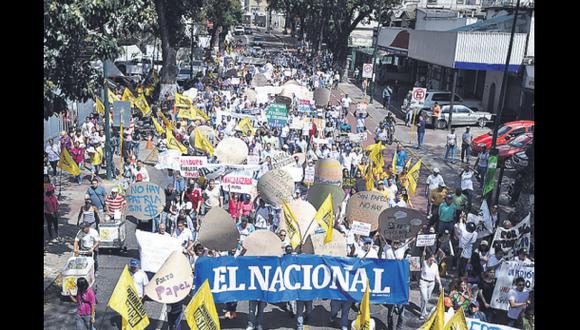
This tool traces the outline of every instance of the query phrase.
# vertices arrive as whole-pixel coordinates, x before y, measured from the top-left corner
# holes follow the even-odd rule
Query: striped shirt
[[[107,213],[112,214],[117,210],[122,210],[122,208],[126,203],[125,199],[124,197],[120,195],[116,195],[114,199],[112,195],[110,195],[106,197],[105,204],[108,208],[109,212]]]

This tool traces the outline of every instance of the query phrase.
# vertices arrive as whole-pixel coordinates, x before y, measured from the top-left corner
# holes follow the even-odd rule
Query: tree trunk
[[[221,33],[219,35],[219,41],[218,45],[219,47],[219,51],[223,51],[225,48],[225,38],[228,32],[228,29],[223,28]]]
[[[211,33],[211,39],[210,44],[212,49],[218,49],[219,51],[219,25],[218,25],[214,23],[214,28]]]
[[[162,100],[166,95],[174,93],[176,89],[177,66],[176,61],[176,49],[171,43],[170,33],[166,16],[166,10],[164,0],[155,0],[155,6],[158,18],[158,22],[160,30],[161,43],[163,62],[163,66],[160,73],[160,91],[159,96]]]

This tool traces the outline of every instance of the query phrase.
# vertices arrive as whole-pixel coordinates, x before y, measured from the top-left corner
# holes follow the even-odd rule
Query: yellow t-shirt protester
[[[95,153],[93,155],[90,160],[92,165],[101,165],[102,163],[103,153],[103,149],[100,147],[96,147],[98,148],[93,148],[95,149]]]

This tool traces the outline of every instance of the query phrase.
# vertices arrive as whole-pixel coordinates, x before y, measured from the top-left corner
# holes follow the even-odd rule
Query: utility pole
[[[194,23],[192,20],[191,27],[191,32],[190,37],[191,41],[190,60],[190,79],[193,79],[193,64],[194,54],[193,56],[194,50]]]
[[[450,132],[452,128],[452,117],[454,102],[456,90],[457,70],[453,68],[453,79],[451,97],[449,109],[449,117],[448,128]]]
[[[373,101],[375,89],[376,82],[375,84],[376,74],[376,65],[378,46],[378,40],[380,33],[382,25],[382,13],[383,12],[379,13],[379,19],[377,31],[376,36],[373,40],[374,45],[373,56],[372,65],[373,69],[373,73],[371,82],[370,103],[372,105]]]
[[[110,121],[110,110],[108,96],[108,83],[107,79],[108,75],[106,63],[106,60],[103,60],[104,87],[103,89],[104,93],[104,97],[105,117],[105,139],[106,137],[105,146],[106,172],[107,180],[112,180],[112,155],[110,151],[111,142]]]

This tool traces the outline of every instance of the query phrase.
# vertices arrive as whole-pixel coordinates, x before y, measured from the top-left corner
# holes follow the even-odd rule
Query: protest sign
[[[238,77],[234,78],[231,78],[231,83],[232,85],[236,85],[236,86],[240,84],[240,78],[236,78]]]
[[[372,225],[370,223],[366,223],[357,221],[353,221],[352,224],[351,231],[355,234],[361,235],[364,236],[369,236],[370,234]]]
[[[504,261],[496,273],[496,277],[497,279],[492,296],[491,305],[492,308],[507,310],[509,306],[508,297],[510,289],[515,288],[515,284],[514,282],[516,278],[521,277],[526,281],[526,288],[529,290],[533,289],[534,283],[535,268],[533,262],[529,263],[525,263],[518,261]]]
[[[530,214],[528,214],[522,221],[515,226],[509,229],[505,229],[501,227],[497,227],[491,247],[497,244],[500,244],[506,259],[515,255],[519,249],[524,248],[529,251],[531,237]]]
[[[253,179],[254,171],[244,170],[235,170],[226,175],[221,178],[221,183],[223,191],[230,191],[236,193],[251,194],[252,191],[255,184],[255,180]]]
[[[467,218],[468,223],[473,222],[476,226],[476,231],[478,234],[478,239],[481,239],[490,235],[493,233],[493,226],[490,212],[486,201],[484,200],[480,207],[481,211],[479,215],[468,213]]]
[[[368,138],[368,133],[366,132],[362,132],[364,133],[348,133],[348,138],[351,142],[356,143],[361,143],[367,140]]]
[[[304,177],[304,181],[302,181],[306,184],[310,184],[314,183],[315,173],[315,167],[313,166],[307,166],[306,168],[305,166]]]
[[[290,129],[298,130],[302,130],[303,126],[304,126],[304,122],[298,118],[296,116],[291,122],[289,126]]]
[[[292,176],[294,182],[301,182],[303,179],[303,169],[302,167],[288,166],[282,169],[286,171]]]
[[[346,205],[346,217],[348,221],[356,221],[371,224],[371,231],[377,230],[379,225],[379,216],[383,210],[388,209],[388,200],[381,193],[373,191],[363,191],[353,194]]]
[[[383,210],[379,216],[379,230],[381,234],[386,239],[399,241],[403,241],[416,235],[422,227],[428,223],[428,219],[424,213],[414,209],[397,207],[395,208],[390,208]]]
[[[259,155],[248,155],[247,160],[247,165],[258,165],[259,163],[259,159],[260,159]]]
[[[215,150],[215,154],[219,162],[223,164],[242,164],[248,158],[249,150],[247,144],[241,139],[232,137],[228,137],[219,142]]]
[[[278,236],[271,231],[267,230],[258,230],[253,232],[243,240],[242,245],[246,252],[243,256],[274,256],[281,257],[284,252],[282,248],[282,242]]]
[[[268,121],[269,126],[273,128],[279,128],[284,126],[288,120],[288,112],[287,108],[285,104],[277,103],[273,103],[267,108],[266,114]]]
[[[153,300],[160,303],[167,304],[175,303],[181,300],[187,296],[192,288],[193,274],[191,265],[187,257],[180,251],[173,251],[165,262],[152,278],[144,289],[144,293]]]
[[[147,272],[151,272],[155,273],[160,269],[172,252],[177,251],[181,252],[182,250],[181,241],[176,238],[164,235],[142,231],[137,229],[135,233],[139,248],[141,265],[141,269]]]
[[[180,156],[180,172],[183,177],[188,178],[195,178],[199,177],[200,173],[199,174],[199,169],[207,164],[207,157],[189,156]]]
[[[332,240],[328,243],[324,243],[326,233],[320,233],[309,235],[303,245],[302,252],[309,254],[340,257],[346,257],[347,255],[346,240],[345,236],[336,229],[332,228],[333,231],[332,236]]]
[[[341,186],[334,185],[317,183],[311,187],[308,191],[307,196],[307,201],[309,202],[317,209],[320,207],[330,193],[332,193],[332,201],[333,209],[335,214],[339,212],[339,207],[344,199],[345,193]]]
[[[328,158],[326,159],[318,160],[316,164],[316,168],[314,182],[317,183],[336,185],[342,185],[342,167],[340,163],[336,159]]]
[[[162,212],[165,205],[165,192],[159,185],[149,182],[138,182],[130,185],[126,198],[127,204],[127,214],[141,220],[150,220]]]
[[[272,169],[278,169],[286,167],[293,164],[295,162],[292,156],[287,153],[282,151],[279,151],[274,153],[275,154],[271,156],[272,164]]]
[[[180,170],[181,165],[180,162],[181,152],[177,150],[170,150],[165,151],[158,154],[158,161],[155,167],[157,170],[166,169]]]
[[[297,110],[301,113],[309,113],[313,111],[310,100],[300,99],[298,101]]]
[[[319,299],[327,299],[360,301],[369,281],[370,287],[370,302],[374,304],[407,304],[409,296],[408,273],[409,266],[407,260],[361,259],[311,255],[287,255],[282,257],[227,257],[213,258],[203,256],[198,259],[195,266],[196,274],[194,281],[196,287],[201,286],[207,279],[216,303],[239,301],[256,300],[272,303],[291,301],[305,301]]]
[[[213,207],[204,217],[199,230],[198,237],[199,242],[205,247],[212,250],[225,251],[229,251],[237,247],[239,236],[239,232],[232,217],[223,208]]]
[[[419,256],[410,256],[410,254],[407,258],[409,261],[410,269],[408,270],[413,271],[421,271],[420,258]]]
[[[258,182],[257,190],[266,202],[275,206],[281,206],[283,202],[286,202],[290,200],[294,191],[294,182],[292,177],[288,172],[281,169],[275,169],[268,172],[262,176]]]
[[[435,245],[436,239],[436,234],[426,234],[424,235],[417,235],[416,243],[416,247],[420,247],[431,246]]]

